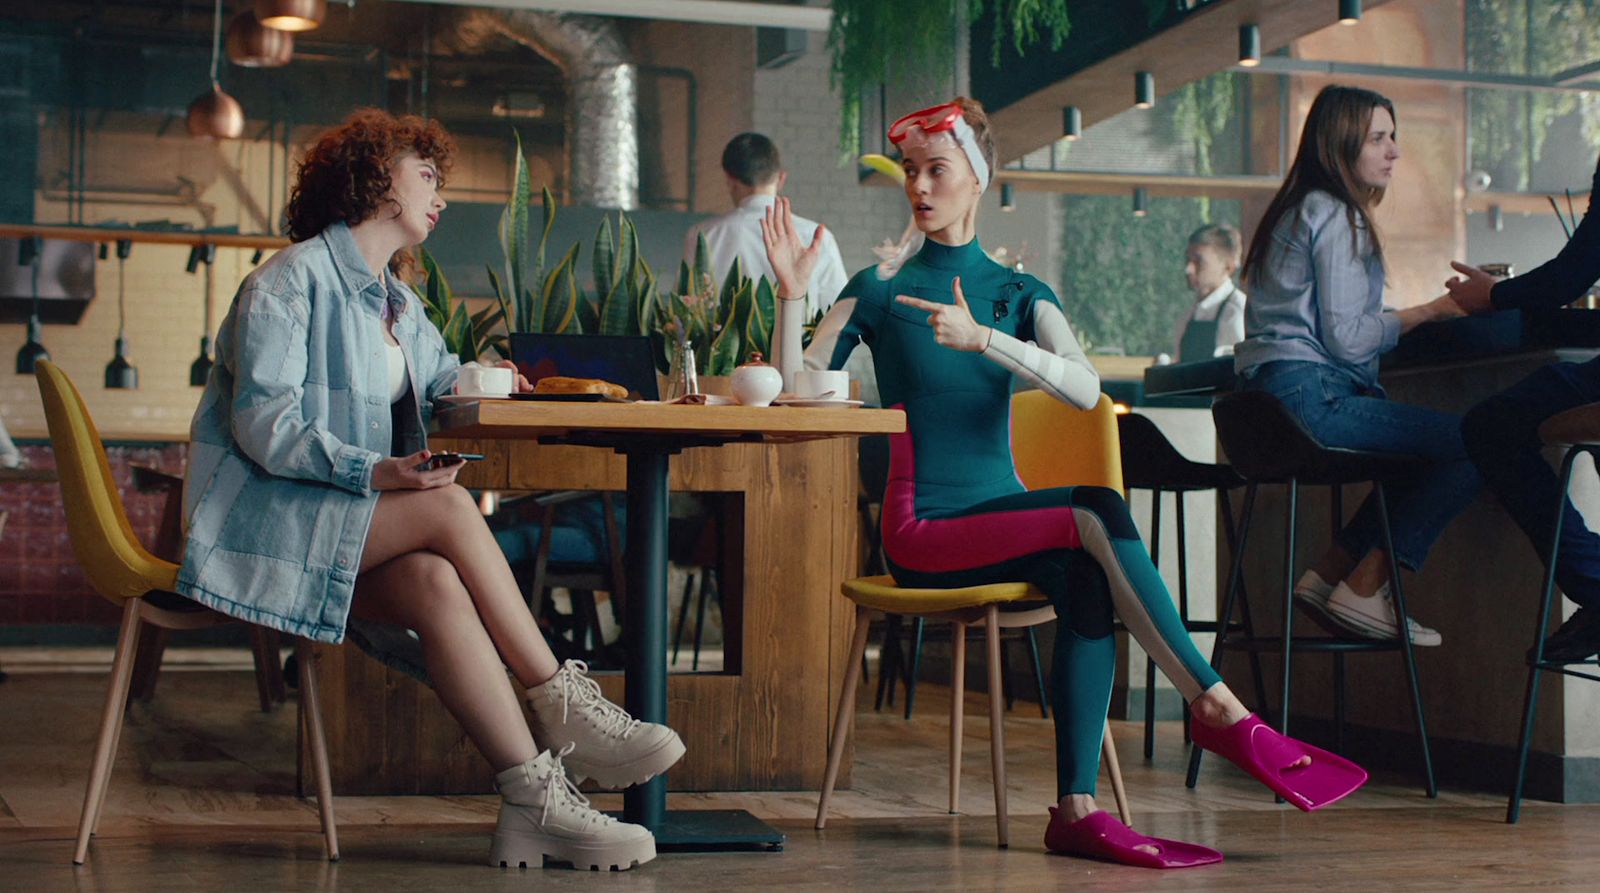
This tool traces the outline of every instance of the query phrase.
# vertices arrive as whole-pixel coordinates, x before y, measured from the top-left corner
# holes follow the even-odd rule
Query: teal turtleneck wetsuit
[[[1189,701],[1221,680],[1190,640],[1119,493],[1103,487],[1067,487],[1028,491],[1017,477],[1010,448],[1010,401],[1014,376],[1080,408],[1092,408],[1100,397],[1098,377],[1073,336],[1053,292],[1033,276],[1013,272],[989,259],[976,240],[954,248],[931,241],[887,278],[875,266],[853,276],[823,320],[803,358],[809,368],[840,368],[858,342],[871,349],[883,406],[903,408],[908,430],[891,438],[891,461],[882,517],[884,550],[895,578],[902,586],[947,588],[1025,579],[1050,595],[1060,620],[1051,679],[1057,738],[1059,795],[1094,792],[1114,670],[1113,609]],[[936,344],[926,312],[897,302],[897,294],[945,304],[954,303],[952,281],[958,275],[974,319],[994,332],[983,352],[959,352]],[[777,336],[779,367],[792,366],[799,347],[800,301],[783,301]]]

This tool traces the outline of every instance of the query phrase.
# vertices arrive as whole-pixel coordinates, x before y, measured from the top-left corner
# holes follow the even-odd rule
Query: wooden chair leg
[[[113,766],[120,728],[123,721],[131,678],[133,658],[137,649],[140,626],[139,610],[141,599],[133,598],[125,601],[115,654],[96,747],[79,824],[73,861],[81,866],[85,861],[90,837],[98,823]]]
[[[999,607],[991,604],[986,611],[985,624],[990,714],[990,746],[998,841],[999,848],[1008,848],[1007,791],[1004,746],[1004,700],[1002,692],[1001,644],[999,630]]]
[[[325,841],[327,856],[330,863],[340,859],[332,798],[330,766],[326,748],[323,720],[318,692],[317,665],[318,659],[309,642],[301,640],[296,643],[300,677],[301,709],[306,727],[311,753],[311,762],[317,788],[318,808]]]
[[[1102,744],[1103,758],[1121,820],[1126,825],[1131,825],[1132,819],[1125,786],[1109,720],[1107,719],[1104,730]]]
[[[966,624],[959,621],[951,621],[952,647],[952,676],[951,689],[949,785],[949,814],[959,814],[960,776],[962,753],[964,714]]]
[[[130,680],[129,697],[130,703],[135,700],[147,702],[151,700],[157,683],[166,645],[167,630],[157,627],[142,630],[133,662]]]
[[[825,828],[828,805],[834,788],[846,741],[853,717],[863,661],[869,635],[873,611],[858,606],[850,657],[846,664],[846,672],[837,710],[823,786],[820,796],[815,828],[821,830]]]

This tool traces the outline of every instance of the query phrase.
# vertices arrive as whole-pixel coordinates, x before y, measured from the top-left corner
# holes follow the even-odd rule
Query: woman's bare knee
[[[428,627],[455,622],[475,612],[471,598],[454,566],[440,554],[426,551],[416,551],[392,559],[362,575],[358,580],[357,603],[363,602],[383,619],[402,624],[421,633]]]

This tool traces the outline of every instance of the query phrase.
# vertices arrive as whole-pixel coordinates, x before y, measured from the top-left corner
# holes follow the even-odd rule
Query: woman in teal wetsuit
[[[1082,352],[1051,289],[1033,277],[1013,272],[989,259],[975,238],[976,207],[996,165],[988,121],[978,103],[962,98],[900,119],[888,133],[902,154],[906,195],[926,244],[896,269],[890,262],[854,275],[819,326],[802,362],[809,368],[840,368],[857,342],[871,348],[884,405],[905,410],[908,431],[891,439],[891,464],[882,517],[884,550],[900,585],[944,588],[1025,579],[1050,595],[1062,624],[1054,655],[1052,697],[1057,722],[1058,800],[1044,838],[1048,850],[1152,867],[1175,868],[1219,862],[1222,853],[1200,846],[1135,833],[1094,805],[1103,723],[1108,708],[1114,669],[1113,611],[1191,703],[1194,741],[1236,762],[1301,809],[1313,810],[1349,794],[1367,779],[1365,771],[1340,758],[1274,732],[1246,709],[1194,647],[1143,544],[1119,492],[1089,486],[1027,491],[1016,475],[1010,448],[1010,399],[1013,375],[1076,407],[1091,408],[1100,398],[1098,375]],[[800,367],[801,299],[822,240],[805,245],[794,230],[787,200],[781,197],[763,222],[763,235],[778,284],[777,364],[789,375]]]

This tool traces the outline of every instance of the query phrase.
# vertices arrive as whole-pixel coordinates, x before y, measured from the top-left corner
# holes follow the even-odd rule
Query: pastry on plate
[[[626,399],[629,391],[620,385],[600,379],[557,376],[547,376],[534,384],[534,393],[543,394],[600,394],[617,399]]]

